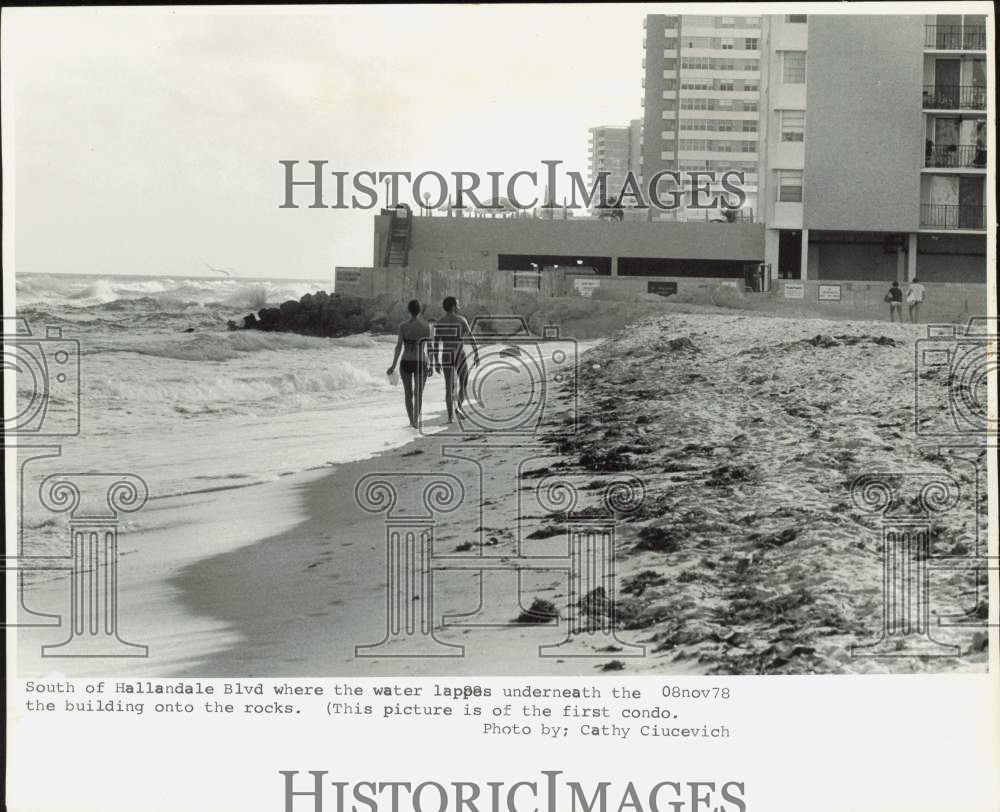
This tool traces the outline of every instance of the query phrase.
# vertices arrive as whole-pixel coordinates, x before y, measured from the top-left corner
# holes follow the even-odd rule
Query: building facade
[[[765,225],[765,262],[776,279],[905,280],[917,277],[926,282],[986,282],[986,32],[984,16],[938,15],[772,15],[763,21],[760,210]]]
[[[757,183],[758,179],[762,18],[749,16],[649,15],[645,18],[643,99],[642,176],[647,180],[663,170],[743,171],[747,195],[742,219],[752,219],[757,207]],[[679,215],[685,219],[706,219],[714,213],[687,209]]]

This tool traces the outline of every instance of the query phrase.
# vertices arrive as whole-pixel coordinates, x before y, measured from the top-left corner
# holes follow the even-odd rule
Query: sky
[[[284,193],[282,160],[325,160],[339,171],[539,171],[543,159],[564,160],[564,169],[585,172],[589,127],[624,123],[641,115],[642,17],[665,6],[416,7],[4,9],[2,33],[5,192],[13,186],[15,272],[204,275],[210,266],[231,269],[237,277],[324,277],[337,265],[369,265],[372,252],[372,211],[279,208]]]

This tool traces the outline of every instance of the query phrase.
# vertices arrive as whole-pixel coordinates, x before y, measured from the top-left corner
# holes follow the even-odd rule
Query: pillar
[[[120,513],[136,511],[144,505],[148,496],[147,486],[141,478],[130,474],[100,474],[75,473],[52,475],[43,480],[40,489],[41,503],[52,512],[70,512],[70,537],[72,561],[69,638],[60,644],[43,646],[42,657],[148,657],[148,647],[123,641],[118,632],[118,522]]]
[[[442,642],[436,638],[433,596],[433,540],[436,515],[456,510],[464,498],[464,490],[459,479],[449,474],[399,473],[374,473],[360,478],[355,489],[355,502],[368,513],[385,513],[386,575],[385,634],[380,642],[355,646],[355,657],[461,657],[465,647]]]
[[[917,233],[909,233],[907,236],[907,268],[906,277],[907,281],[911,281],[917,277],[917,264],[918,242],[918,237]]]
[[[780,230],[772,228],[766,228],[764,236],[764,257],[763,261],[768,268],[772,284],[766,286],[766,289],[772,289],[774,280],[778,278],[779,258]]]
[[[617,277],[619,274],[619,258],[617,255],[612,257],[611,276]]]
[[[804,281],[809,278],[808,270],[809,266],[809,229],[801,229],[800,273],[800,279]]]
[[[872,644],[851,645],[851,657],[956,656],[960,653],[958,646],[940,643],[931,636],[929,560],[931,556],[930,538],[933,515],[949,511],[958,504],[961,491],[957,480],[947,475],[906,474],[892,473],[862,475],[852,484],[851,497],[856,507],[865,512],[882,514],[882,628],[880,638]],[[918,513],[910,512],[913,505],[918,507]]]

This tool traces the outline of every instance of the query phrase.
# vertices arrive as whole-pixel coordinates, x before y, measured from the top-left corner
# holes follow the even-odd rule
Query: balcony
[[[971,50],[986,51],[986,30],[984,26],[940,25],[926,25],[925,30],[925,49],[956,51],[963,50]]]
[[[925,85],[923,91],[923,108],[927,110],[977,110],[986,111],[986,87],[978,85]]]
[[[978,145],[929,145],[925,155],[925,167],[934,168],[975,169],[985,169],[987,160],[986,146]]]
[[[976,230],[984,230],[986,219],[986,207],[974,205],[932,204],[921,204],[920,226],[926,228]]]

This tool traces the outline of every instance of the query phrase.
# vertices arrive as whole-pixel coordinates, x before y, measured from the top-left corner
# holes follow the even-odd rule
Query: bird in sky
[[[231,269],[226,269],[218,268],[214,267],[206,262],[205,264],[208,269],[214,272],[221,273],[227,276],[232,276]]]

